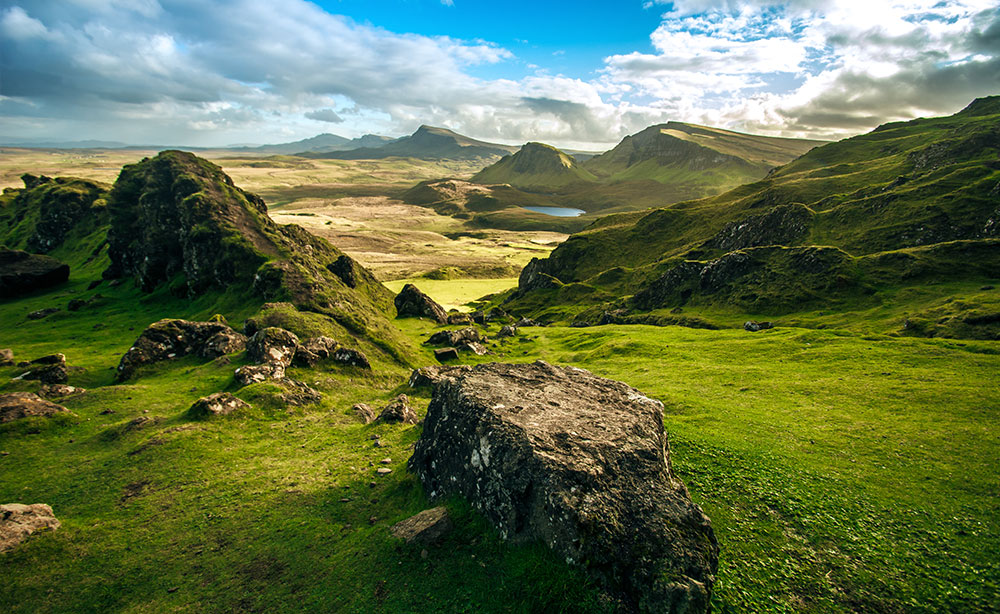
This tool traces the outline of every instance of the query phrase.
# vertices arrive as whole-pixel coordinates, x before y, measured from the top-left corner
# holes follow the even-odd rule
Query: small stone
[[[191,417],[200,418],[232,414],[234,412],[249,409],[251,406],[244,401],[227,392],[218,392],[202,398],[197,401],[189,408],[188,413]]]
[[[381,464],[390,464],[392,463],[392,459],[390,458],[385,458],[380,461]]]
[[[430,545],[439,541],[448,532],[452,529],[453,524],[445,507],[435,507],[421,512],[395,524],[390,530],[391,534],[398,539],[402,539],[407,543],[417,543],[425,545]],[[421,554],[422,558],[426,558],[427,551],[425,549]]]
[[[377,474],[381,476],[389,474],[392,472],[392,469],[385,467],[381,467],[376,470]]]

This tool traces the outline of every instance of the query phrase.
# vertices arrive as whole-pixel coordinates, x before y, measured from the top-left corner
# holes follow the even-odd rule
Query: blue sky
[[[977,96],[1000,94],[1000,11],[995,0],[623,0],[608,2],[381,0],[123,0],[0,0],[0,135],[6,140],[113,140],[139,144],[206,146],[291,141],[328,131],[352,138],[367,133],[401,136],[424,124],[444,126],[477,138],[515,144],[535,140],[572,148],[603,149],[650,125],[675,120],[779,136],[838,138],[870,130],[882,122],[955,112]]]

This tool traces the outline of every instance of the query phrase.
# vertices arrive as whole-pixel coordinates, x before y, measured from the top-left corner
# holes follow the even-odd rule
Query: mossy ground
[[[379,406],[400,392],[409,394],[422,415],[429,391],[405,388],[406,370],[382,364],[371,377],[351,368],[289,371],[325,394],[320,405],[287,410],[258,385],[236,392],[256,406],[244,416],[192,421],[185,411],[201,395],[232,388],[232,371],[243,358],[236,354],[231,365],[189,357],[154,367],[127,384],[113,384],[114,366],[144,325],[162,316],[206,318],[219,311],[235,324],[241,322],[240,302],[222,297],[200,305],[113,287],[101,307],[26,322],[24,313],[79,294],[86,279],[75,279],[64,289],[0,305],[0,339],[22,359],[62,350],[74,367],[69,383],[90,389],[64,401],[76,418],[26,423],[0,431],[0,500],[51,504],[64,526],[5,555],[0,603],[7,612],[179,612],[422,611],[470,612],[611,611],[587,579],[539,546],[506,545],[463,501],[448,501],[458,527],[443,544],[422,551],[390,538],[389,525],[431,505],[405,464],[420,427],[359,424],[348,411],[355,401]],[[579,366],[628,383],[664,401],[674,466],[713,521],[722,550],[715,609],[721,612],[969,612],[1000,608],[1000,515],[996,504],[1000,401],[994,384],[1000,361],[998,342],[897,338],[852,331],[785,328],[754,334],[738,330],[704,331],[677,327],[605,326],[585,329],[528,328],[477,360],[545,361]],[[396,320],[404,334],[418,342],[435,328],[425,320]],[[0,390],[27,389],[34,384],[8,381],[18,369],[2,368]],[[382,458],[391,458],[389,477],[375,477]],[[420,349],[427,365],[433,362],[429,348]]]

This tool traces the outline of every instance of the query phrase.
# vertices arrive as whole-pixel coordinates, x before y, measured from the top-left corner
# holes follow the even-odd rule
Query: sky
[[[995,0],[718,0],[616,0],[612,2],[435,0],[0,0],[0,140],[99,140],[141,144],[203,146],[288,142],[328,132],[351,138],[370,133],[401,137],[423,124],[447,127],[472,137],[515,145],[531,140],[577,149],[604,149],[647,126],[668,121],[683,121],[766,135],[831,139],[862,133],[888,121],[955,113],[976,97],[1000,94],[1000,7]]]

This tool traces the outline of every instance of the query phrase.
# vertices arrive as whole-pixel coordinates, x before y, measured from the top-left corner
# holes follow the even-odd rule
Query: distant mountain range
[[[324,133],[311,138],[287,143],[247,147],[230,147],[235,150],[274,154],[294,155],[308,153],[316,154],[350,150],[361,148],[377,148],[393,141],[392,137],[368,134],[358,138],[350,139],[337,135],[328,133]]]
[[[427,159],[483,160],[487,163],[518,150],[518,147],[485,142],[461,135],[448,129],[424,125],[411,135],[394,140],[377,147],[362,147],[346,151],[317,153],[303,152],[303,157],[357,160],[358,159],[382,159],[392,157],[407,157]]]

